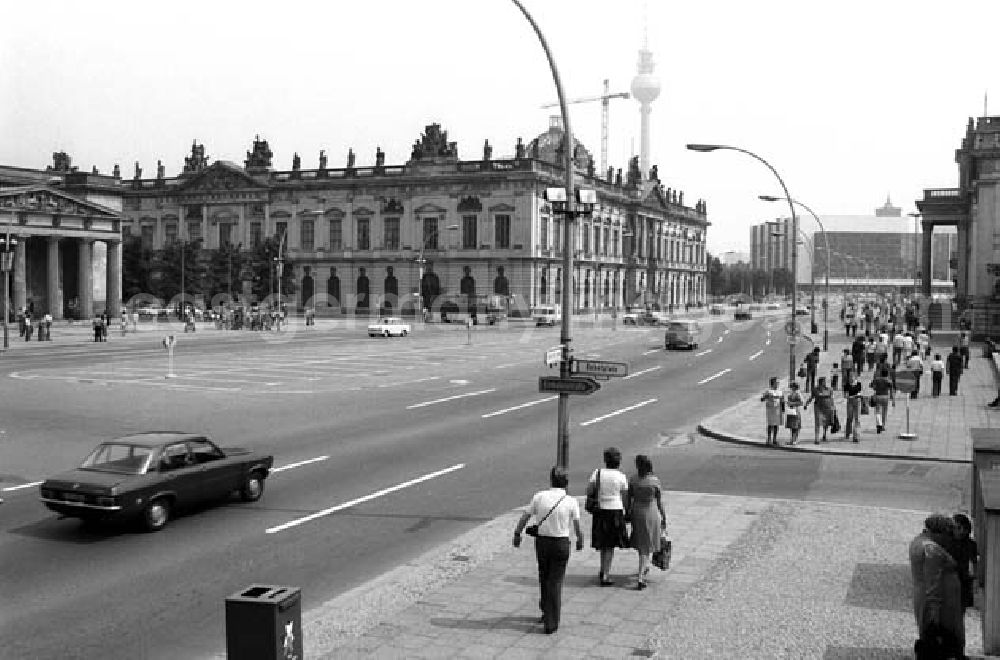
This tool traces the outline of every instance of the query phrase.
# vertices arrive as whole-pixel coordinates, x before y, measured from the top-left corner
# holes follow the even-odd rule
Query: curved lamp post
[[[424,272],[424,267],[426,260],[424,257],[424,251],[426,247],[426,243],[432,238],[436,239],[441,233],[441,229],[437,229],[425,236],[421,234],[420,241],[420,248],[419,255],[417,259],[418,267],[418,273],[417,294],[422,322],[424,318],[423,312],[424,306],[422,283]],[[460,229],[457,224],[445,226],[447,231],[454,231]]]
[[[828,238],[824,225],[818,216],[811,208],[797,200],[767,195],[760,195],[759,199],[770,202],[781,201],[790,201],[792,204],[797,205],[807,211],[819,225],[824,239],[824,247],[826,255],[825,291],[823,303],[824,313],[824,323],[823,346],[824,351],[828,351],[828,317],[829,295],[830,261],[830,250]],[[813,314],[815,310],[815,305],[813,305]],[[811,270],[814,276],[814,267]],[[813,290],[815,290],[815,285],[812,286]]]
[[[792,235],[798,237],[798,221],[794,205],[786,185],[774,167],[763,158],[749,150],[727,145],[701,144],[687,144],[686,149],[701,152],[710,152],[718,150],[731,150],[745,154],[759,161],[769,169],[778,181],[784,193],[785,198],[788,202],[793,224]],[[792,254],[792,305],[791,324],[797,331],[797,279],[794,275],[797,271],[797,240],[794,240]],[[790,384],[796,377],[796,367],[795,344],[789,343],[789,361],[788,380]]]

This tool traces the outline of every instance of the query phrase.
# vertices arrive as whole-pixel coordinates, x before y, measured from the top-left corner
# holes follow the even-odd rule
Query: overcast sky
[[[440,122],[465,159],[479,159],[485,138],[494,146],[494,159],[511,153],[519,135],[527,142],[546,128],[550,111],[539,107],[557,98],[544,55],[527,22],[509,0],[377,0],[282,3],[253,1],[146,3],[142,2],[6,2],[0,55],[0,164],[40,168],[51,163],[51,152],[66,150],[80,168],[110,172],[116,162],[128,178],[137,159],[149,178],[162,158],[169,177],[179,172],[194,138],[205,144],[209,157],[242,163],[256,133],[270,141],[277,169],[290,169],[294,151],[301,155],[303,168],[316,168],[319,149],[326,149],[330,167],[344,167],[351,146],[360,166],[373,164],[376,145],[385,150],[387,164],[403,163],[426,123]],[[991,113],[1000,115],[1000,63],[995,35],[1000,19],[998,0],[937,2],[928,0],[841,0],[835,3],[800,0],[707,0],[676,2],[648,2],[648,39],[663,90],[653,105],[651,155],[665,185],[685,190],[685,203],[708,200],[710,251],[746,250],[750,225],[780,215],[784,209],[755,199],[759,193],[781,194],[773,176],[755,160],[736,152],[694,153],[683,148],[689,142],[727,143],[759,153],[781,173],[791,193],[821,215],[869,214],[889,196],[908,213],[925,188],[957,185],[955,155],[969,117],[983,115],[985,93],[993,92]],[[569,98],[599,95],[606,77],[614,91],[629,90],[643,36],[643,0],[524,0],[548,39]],[[639,151],[638,103],[618,99],[611,101],[609,153],[612,166],[626,168],[628,156]],[[571,105],[574,132],[600,160],[600,103]]]

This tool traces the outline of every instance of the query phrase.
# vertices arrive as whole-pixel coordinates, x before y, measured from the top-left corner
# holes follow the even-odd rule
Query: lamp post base
[[[907,440],[914,440],[918,437],[916,433],[904,433],[906,432],[898,434],[898,439]]]

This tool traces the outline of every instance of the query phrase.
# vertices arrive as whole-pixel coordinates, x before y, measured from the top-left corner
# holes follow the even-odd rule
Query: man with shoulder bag
[[[567,495],[568,477],[564,468],[553,467],[550,472],[550,488],[535,493],[527,509],[518,520],[513,537],[513,547],[520,547],[522,530],[535,537],[535,551],[539,575],[541,620],[546,634],[553,634],[558,628],[560,620],[562,586],[570,553],[570,528],[572,527],[576,537],[576,551],[583,550],[583,535],[580,523],[580,512],[577,500]],[[526,529],[526,525],[533,516],[538,522]]]

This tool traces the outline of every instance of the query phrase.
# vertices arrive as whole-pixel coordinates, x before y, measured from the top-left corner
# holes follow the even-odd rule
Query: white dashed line
[[[629,375],[622,378],[622,380],[625,380],[639,376],[662,368],[661,366],[654,366],[634,373]]]
[[[503,369],[512,367],[517,365],[514,363],[510,363],[508,364],[498,365],[493,368],[497,369]]]
[[[462,398],[480,395],[496,391],[494,387],[490,389],[466,393],[443,398],[411,405],[406,407],[406,409],[414,409],[449,401]]]
[[[267,534],[276,533],[357,505],[437,477],[464,468],[465,464],[457,464],[452,466],[385,489],[380,490],[370,494],[314,513],[265,530]]]
[[[707,349],[705,350],[700,352],[696,354],[695,353],[695,357],[699,357],[712,352],[714,350],[712,349]]]
[[[769,345],[771,344],[771,340],[769,339],[767,339],[765,343],[765,345]]]
[[[509,412],[532,406],[542,403],[558,399],[558,396],[551,396],[512,407],[486,414],[481,415],[482,418],[488,418],[500,415]]]
[[[720,336],[717,341],[717,343],[721,343],[723,341],[723,337]]]
[[[309,464],[329,459],[328,455],[322,456],[297,462],[271,469],[271,473],[275,473]]]
[[[728,335],[730,332],[730,330],[728,329],[726,329],[723,334],[726,335]]]
[[[32,487],[37,486],[43,483],[42,481],[38,481],[34,482],[22,484],[15,486],[7,487],[3,488],[3,492],[9,492],[28,488]]]
[[[697,383],[699,385],[706,383],[730,372],[732,368],[728,368],[702,380]]]
[[[758,357],[763,354],[763,350],[760,350],[749,357],[750,361],[754,360]]]
[[[657,401],[657,399],[653,398],[625,408],[620,409],[599,417],[581,423],[580,426],[587,426],[624,413],[644,406]]]
[[[658,349],[652,349],[644,352],[642,355],[647,355],[658,352],[662,349],[656,348]]]

